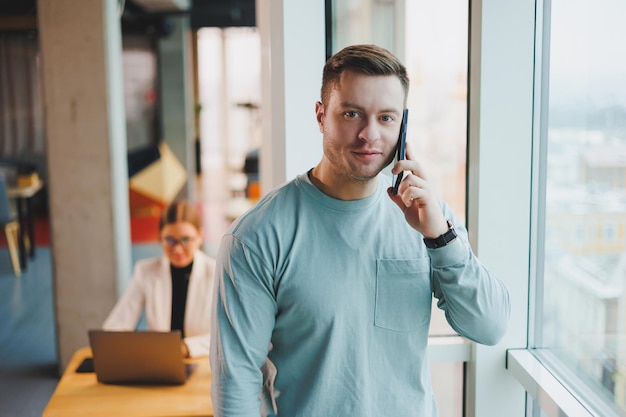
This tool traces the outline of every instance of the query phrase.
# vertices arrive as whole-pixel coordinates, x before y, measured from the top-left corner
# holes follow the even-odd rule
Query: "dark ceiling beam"
[[[0,31],[28,31],[37,29],[37,17],[33,15],[34,16],[15,15],[17,16],[0,16]]]
[[[146,10],[135,0],[123,0],[124,8],[121,25],[140,30],[142,25],[153,26],[160,26],[156,21],[164,19],[168,16],[180,15],[181,13],[189,15],[192,29],[198,29],[204,27],[256,27],[255,0],[192,0],[192,7],[189,11],[159,12],[150,12]],[[32,30],[37,28],[36,16],[37,8],[37,0],[0,0],[0,30]]]
[[[37,6],[37,0],[0,0],[0,15],[4,17],[31,16],[36,16]]]
[[[194,2],[191,14],[191,24],[192,28],[197,29],[203,27],[252,27],[256,26],[255,2],[253,1],[236,1],[231,4],[223,4],[210,6],[206,4],[202,5]]]

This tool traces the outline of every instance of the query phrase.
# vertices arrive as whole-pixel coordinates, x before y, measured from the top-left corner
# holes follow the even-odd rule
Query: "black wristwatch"
[[[430,249],[434,249],[439,248],[445,246],[452,241],[457,238],[457,234],[455,229],[452,223],[448,219],[447,222],[449,229],[447,232],[434,239],[427,238],[423,238],[424,243],[426,247]]]

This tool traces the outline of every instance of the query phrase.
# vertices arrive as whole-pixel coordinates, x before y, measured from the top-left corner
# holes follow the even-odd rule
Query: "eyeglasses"
[[[197,238],[188,236],[184,236],[179,239],[177,239],[171,236],[167,236],[162,239],[163,244],[167,246],[168,248],[173,249],[176,245],[180,244],[181,248],[186,248]]]

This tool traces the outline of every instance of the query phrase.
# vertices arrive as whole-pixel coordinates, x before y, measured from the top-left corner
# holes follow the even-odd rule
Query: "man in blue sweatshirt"
[[[380,172],[393,161],[410,82],[403,64],[387,50],[373,45],[355,45],[343,49],[328,60],[323,71],[321,101],[316,104],[316,116],[323,139],[324,155],[318,165],[265,196],[254,208],[234,222],[222,241],[217,257],[214,321],[211,330],[212,399],[216,417],[280,416],[293,417],[437,417],[437,410],[430,383],[427,349],[432,297],[436,298],[451,327],[461,335],[482,344],[496,344],[505,333],[510,313],[509,294],[504,285],[488,271],[472,253],[465,230],[445,203],[438,200],[421,165],[411,154],[393,166],[392,173],[406,172],[396,195],[391,192],[391,180]]]

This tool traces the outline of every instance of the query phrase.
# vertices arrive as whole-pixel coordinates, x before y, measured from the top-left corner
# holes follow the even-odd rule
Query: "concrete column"
[[[49,180],[48,184],[51,226],[51,235],[57,340],[61,371],[65,368],[75,350],[88,344],[87,329],[99,327],[117,299],[117,286],[131,274],[131,265],[125,121],[122,77],[120,13],[117,0],[38,0],[38,15],[42,59]]]
[[[188,181],[181,191],[180,196],[195,200],[195,141],[193,84],[192,39],[193,33],[190,28],[189,17],[184,15],[168,17],[171,32],[159,40],[158,50],[159,54],[158,64],[160,76],[160,109],[162,128],[162,138],[186,170]]]
[[[325,26],[324,1],[256,0],[257,23],[261,36],[261,52],[262,66],[261,70],[262,94],[261,112],[262,124],[262,145],[260,155],[260,180],[263,195],[275,187],[316,165],[322,157],[322,138],[315,119],[315,102],[319,100],[322,76],[322,69],[325,62]]]

